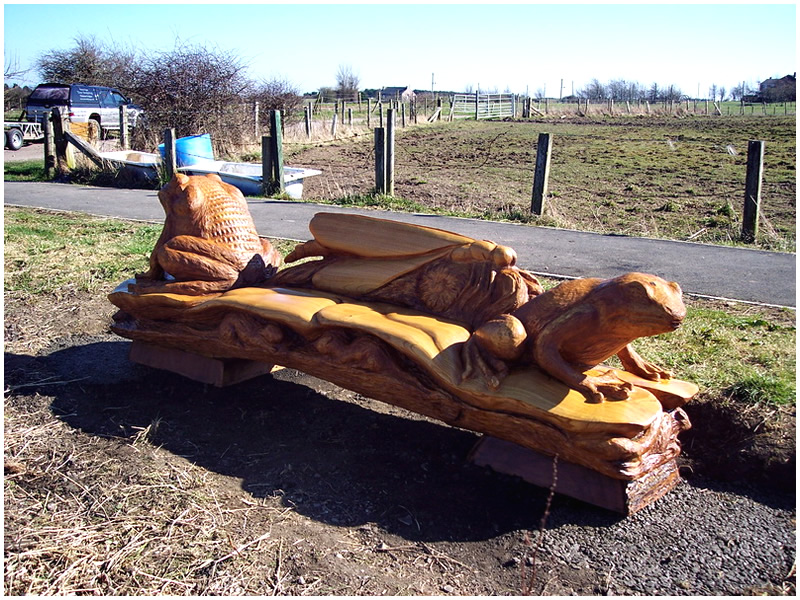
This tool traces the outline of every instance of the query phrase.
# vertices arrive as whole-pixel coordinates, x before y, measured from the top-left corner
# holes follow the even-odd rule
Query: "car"
[[[128,105],[128,124],[133,128],[143,112],[142,108],[134,104],[118,90],[110,87],[76,84],[43,83],[37,86],[28,98],[26,108],[26,117],[29,122],[42,123],[50,109],[57,107],[66,114],[72,123],[96,123],[97,131],[120,128],[120,105]]]

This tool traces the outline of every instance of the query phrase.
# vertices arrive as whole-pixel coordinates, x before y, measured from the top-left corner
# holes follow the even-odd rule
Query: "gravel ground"
[[[581,523],[578,512],[556,507],[548,519],[549,527],[542,545],[545,554],[564,569],[582,570],[592,567],[597,581],[603,581],[602,575],[607,573],[607,589],[598,589],[598,593],[660,595],[665,594],[686,595],[751,594],[780,592],[773,585],[776,569],[783,569],[788,577],[796,556],[795,513],[792,506],[777,504],[766,494],[736,486],[721,486],[716,482],[693,478],[690,485],[682,485],[671,492],[666,501],[657,503],[624,520],[612,523]]]

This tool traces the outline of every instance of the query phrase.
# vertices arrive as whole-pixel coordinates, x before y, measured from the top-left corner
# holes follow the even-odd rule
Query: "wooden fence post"
[[[265,196],[271,195],[271,191],[273,188],[273,168],[272,145],[271,136],[262,136],[261,140],[262,156],[262,189]]]
[[[258,139],[260,131],[259,114],[260,102],[254,102],[253,114],[254,126],[254,138]]]
[[[171,180],[177,171],[176,156],[176,144],[175,129],[165,129],[163,134],[164,146],[164,165],[167,179]]]
[[[764,142],[751,140],[748,144],[748,152],[745,197],[743,213],[742,239],[747,242],[755,242],[758,232],[758,225],[760,208],[762,179],[763,174]]]
[[[48,111],[43,119],[44,131],[44,156],[45,174],[47,179],[53,179],[56,172],[56,155],[54,129],[52,119],[52,111]]]
[[[547,193],[551,153],[551,133],[540,133],[538,137],[536,162],[532,195],[531,212],[536,215],[543,215],[544,202]]]
[[[367,121],[367,127],[370,128],[371,126],[371,115],[372,109],[371,102],[372,102],[371,98],[367,98],[367,115],[366,113]]]
[[[395,156],[394,148],[395,136],[395,109],[387,109],[386,144],[386,194],[390,196],[394,196],[394,178]]]
[[[69,149],[69,144],[64,134],[69,128],[69,124],[68,117],[62,114],[58,107],[52,108],[52,115],[56,156],[56,169],[59,175],[64,175],[69,169],[74,168],[74,160]]]
[[[385,159],[385,152],[386,148],[385,139],[385,128],[379,127],[374,129],[375,137],[375,188],[377,194],[385,194],[386,188],[385,168],[386,164]]]
[[[281,114],[279,110],[270,110],[270,128],[271,148],[272,170],[272,176],[277,193],[285,193],[285,184],[282,143],[282,137]]]
[[[332,116],[331,133],[331,135],[335,140],[336,136],[337,124],[337,120],[338,114],[334,113]]]
[[[310,139],[312,134],[311,127],[311,117],[312,109],[311,105],[307,105],[304,112],[305,114],[305,124],[306,136]]]
[[[119,107],[120,119],[120,140],[121,146],[123,150],[129,150],[128,109],[127,105],[122,105]]]

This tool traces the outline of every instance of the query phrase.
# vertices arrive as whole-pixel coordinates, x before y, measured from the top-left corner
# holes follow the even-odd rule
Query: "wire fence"
[[[306,111],[307,118],[284,119],[283,139],[286,165],[322,169],[323,175],[309,179],[304,192],[306,198],[343,203],[354,201],[370,203],[376,181],[373,130],[381,124],[388,106],[395,106],[397,141],[395,152],[396,204],[415,210],[443,211],[474,216],[528,220],[537,148],[535,135],[546,130],[554,133],[554,146],[545,224],[611,233],[664,236],[699,241],[736,241],[737,218],[743,199],[747,145],[754,135],[767,139],[764,230],[773,233],[769,247],[794,249],[796,128],[792,114],[795,104],[777,105],[766,111],[746,106],[743,114],[705,114],[704,103],[686,105],[661,112],[651,109],[650,118],[616,110],[610,103],[578,106],[563,104],[542,105],[546,115],[477,121],[448,120],[446,109],[438,125],[431,128],[424,113],[435,114],[435,103],[411,105],[337,102],[321,104]],[[210,133],[216,157],[256,163],[261,161],[261,137],[270,133],[268,112],[243,103],[220,111],[204,130],[189,133]],[[154,130],[148,147],[133,147],[152,152],[162,140],[163,131]]]
[[[375,127],[383,126],[387,108],[394,108],[398,117],[398,125],[402,129],[428,122],[432,119],[451,122],[463,117],[498,119],[596,118],[717,116],[722,117],[753,116],[791,116],[796,114],[796,102],[767,104],[719,103],[691,100],[673,103],[665,102],[651,104],[645,101],[618,103],[610,101],[593,102],[589,101],[567,102],[520,97],[509,94],[460,94],[436,99],[427,96],[406,102],[391,100],[381,103],[370,100],[325,102],[306,102],[303,111],[283,112],[284,142],[289,145],[324,142],[370,134]],[[133,143],[140,145],[142,150],[152,149],[159,143],[165,126],[177,128],[179,136],[207,133],[211,134],[216,154],[226,156],[249,155],[260,151],[260,137],[268,133],[268,112],[251,103],[242,103],[207,111],[201,117],[190,111],[149,111],[134,132]]]

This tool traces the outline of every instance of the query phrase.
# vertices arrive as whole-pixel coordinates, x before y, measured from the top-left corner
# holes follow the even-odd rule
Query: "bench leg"
[[[140,341],[134,340],[131,347],[129,357],[132,362],[146,366],[169,371],[199,382],[221,387],[232,385],[269,373],[281,368],[267,363],[242,359],[215,359],[175,349],[155,345]]]
[[[675,487],[680,481],[676,461],[673,459],[633,481],[615,479],[580,465],[561,460],[556,463],[556,492],[604,508],[626,515],[634,513],[662,496]],[[489,436],[483,436],[471,451],[469,459],[478,466],[486,466],[500,473],[517,476],[528,482],[549,489],[553,484],[553,458],[513,443]]]

